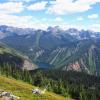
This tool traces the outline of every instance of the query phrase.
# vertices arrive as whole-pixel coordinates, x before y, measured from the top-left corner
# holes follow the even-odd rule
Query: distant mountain
[[[83,30],[79,30],[72,28],[67,30],[63,30],[56,26],[57,27],[50,27],[46,30],[42,30],[28,29],[17,28],[5,26],[0,26],[0,33],[1,31],[3,35],[3,33],[7,35],[1,37],[0,41],[13,48],[21,52],[26,55],[36,64],[41,68],[58,68],[64,70],[68,70],[85,71],[85,72],[90,74],[99,75],[100,73],[100,50],[100,34],[99,32],[95,32],[88,30],[87,31]]]
[[[75,37],[73,38],[82,39],[94,38],[98,38],[99,37],[100,39],[100,32],[94,32],[90,30],[78,30],[74,28],[70,28],[66,30],[64,30],[57,26],[53,27],[48,27],[47,31],[46,29],[45,31],[40,29],[38,30],[30,28],[20,28],[14,27],[3,25],[1,25],[0,28],[0,38],[2,38],[14,35],[14,34],[21,35],[33,35],[37,33],[39,31],[52,34],[52,35],[57,36],[69,34],[70,35]]]

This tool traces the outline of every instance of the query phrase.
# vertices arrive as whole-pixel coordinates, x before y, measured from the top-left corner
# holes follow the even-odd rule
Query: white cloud
[[[12,2],[29,2],[33,0],[8,0]],[[34,0],[33,1],[34,1]]]
[[[29,28],[42,29],[46,29],[50,26],[55,27],[53,26],[58,26],[58,23],[50,23],[52,24],[42,23],[37,20],[39,19],[34,18],[31,16],[18,16],[6,14],[0,14],[0,25],[6,25],[16,27],[25,28]],[[80,30],[83,29],[90,29],[91,30],[100,32],[100,24],[96,24],[85,27],[81,25],[72,25],[67,23],[63,23],[63,21],[59,26],[63,29],[65,30],[69,28],[76,28]]]
[[[38,28],[42,29],[46,29],[49,25],[48,24],[39,22],[36,18],[34,18],[31,16],[18,16],[6,14],[0,14],[0,25],[6,25],[15,27],[26,28],[31,28],[40,29]]]
[[[88,18],[91,19],[95,19],[99,17],[99,15],[97,14],[91,14],[93,15],[88,15]]]
[[[59,22],[63,21],[63,19],[59,17],[57,17],[56,16],[55,21]]]
[[[84,29],[86,29],[81,25],[76,25],[66,24],[66,26],[61,27],[66,30],[67,29],[71,28],[75,28],[79,30]]]
[[[18,16],[6,14],[0,14],[0,25],[5,25],[17,27],[24,28],[29,28],[42,29],[46,29],[50,26],[54,27],[52,26],[58,26],[58,23],[50,23],[52,24],[42,23],[37,20],[39,19],[34,18],[31,16]],[[76,27],[74,28],[78,27],[76,28],[80,29],[78,28],[82,26],[77,27],[79,26],[74,25],[70,25],[66,23],[61,23],[59,26],[64,29],[69,29],[67,28]]]
[[[0,24],[9,25],[14,25],[15,26],[20,24],[27,23],[28,20],[31,19],[31,16],[17,16],[5,14],[0,14]]]
[[[80,21],[84,20],[83,17],[78,17],[77,20]]]
[[[89,28],[91,30],[98,32],[100,32],[100,24],[92,24],[94,25],[90,25]]]
[[[98,2],[100,2],[100,0],[78,0],[74,2],[72,1],[74,0],[57,0],[53,1],[51,6],[48,8],[48,12],[49,12],[62,15],[68,13],[75,13],[89,11],[87,10],[92,9],[92,5]]]
[[[5,14],[0,14],[0,24],[8,25],[13,26],[21,26],[27,23],[28,23],[28,21],[32,19],[32,16],[18,16]]]
[[[24,10],[24,7],[22,2],[7,2],[5,3],[0,3],[0,13],[19,13]]]
[[[32,4],[26,8],[28,8],[28,10],[38,11],[43,10],[47,7],[46,6],[47,2],[43,1],[41,2],[40,2]]]

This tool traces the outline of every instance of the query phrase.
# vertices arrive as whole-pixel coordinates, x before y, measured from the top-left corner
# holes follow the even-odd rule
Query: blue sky
[[[36,29],[40,28],[41,29],[45,29],[49,26],[59,26],[64,29],[71,28],[86,29],[90,29],[94,31],[100,31],[100,0],[0,0],[0,25],[6,25],[18,27],[27,28],[36,28]]]

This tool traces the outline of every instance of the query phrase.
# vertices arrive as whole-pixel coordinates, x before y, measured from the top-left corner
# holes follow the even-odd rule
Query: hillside
[[[55,93],[59,94],[63,94],[61,95],[66,96],[71,95],[69,96],[76,100],[100,100],[100,78],[99,76],[95,76],[80,72],[73,71],[69,71],[53,70],[35,70],[31,72],[33,75],[33,79],[35,79],[34,84],[35,85],[42,86],[43,88],[44,84],[48,84],[49,86],[49,88],[48,89],[52,91],[52,89]],[[39,81],[41,82],[37,82],[37,80]]]
[[[32,70],[36,68],[36,65],[32,63],[30,59],[26,56],[20,53],[13,49],[8,47],[5,45],[0,43],[0,65],[3,66],[8,65],[6,64],[10,65],[9,64],[12,66],[13,66],[23,69]]]
[[[89,74],[98,75],[100,74],[100,70],[99,66],[100,66],[99,60],[100,56],[100,46],[98,45],[100,42],[94,39],[78,40],[79,41],[70,42],[67,40],[65,41],[66,45],[57,44],[59,45],[57,46],[56,47],[56,43],[60,42],[61,43],[59,40],[53,42],[53,45],[51,44],[49,39],[47,38],[51,38],[51,37],[51,36],[46,35],[48,36],[43,35],[40,39],[40,40],[38,40],[38,46],[36,45],[37,43],[35,43],[32,39],[34,38],[32,37],[28,38],[28,40],[25,38],[28,36],[19,36],[14,40],[20,41],[20,43],[16,44],[18,43],[13,44],[11,41],[13,41],[14,38],[13,36],[11,40],[11,37],[10,36],[8,40],[7,37],[4,43],[8,44],[8,45],[17,50],[18,50],[28,56],[33,62],[39,66],[39,68],[60,68],[64,70],[68,70],[83,71],[88,73]],[[25,40],[26,42],[22,44],[20,44],[22,40],[23,41]],[[53,35],[52,38],[52,39],[55,40],[56,40],[56,36],[55,39],[54,39]],[[45,40],[47,42],[42,42]],[[47,48],[49,49],[47,51],[46,47]],[[41,40],[42,38],[43,38],[45,39]],[[32,44],[32,41],[34,42]],[[37,36],[36,37],[39,39]],[[46,48],[44,48],[45,46]]]
[[[0,76],[0,90],[5,90],[3,91],[11,92],[15,95],[20,97],[20,100],[73,100],[69,98],[65,98],[56,94],[48,92],[44,93],[46,94],[40,95],[32,94],[32,89],[36,88],[35,87],[26,83],[25,83],[21,81],[16,80],[11,78],[7,78],[4,76]],[[1,97],[0,99],[1,100]]]

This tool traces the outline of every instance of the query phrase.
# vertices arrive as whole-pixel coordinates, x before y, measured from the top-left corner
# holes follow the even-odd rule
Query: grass
[[[3,91],[11,92],[15,95],[20,97],[20,100],[73,100],[70,98],[66,98],[62,96],[49,92],[44,93],[46,94],[40,95],[32,94],[32,89],[37,88],[33,86],[24,82],[17,80],[16,80],[12,78],[8,78],[4,76],[0,76],[0,90],[5,90]],[[0,99],[1,100],[1,97]]]

